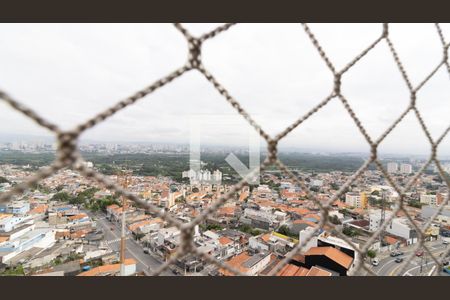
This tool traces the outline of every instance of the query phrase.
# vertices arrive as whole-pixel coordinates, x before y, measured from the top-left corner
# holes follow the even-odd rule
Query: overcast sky
[[[187,57],[187,45],[182,35],[170,24],[0,24],[0,88],[64,129],[70,129],[184,64]],[[333,77],[299,24],[240,24],[206,42],[202,54],[205,66],[242,105],[269,134],[277,134],[331,93]],[[200,115],[236,115],[235,109],[196,71],[191,71],[132,106],[125,109],[82,135],[82,140],[113,141],[139,141],[188,142],[190,118]],[[375,140],[409,104],[409,94],[385,42],[382,42],[344,75],[342,90],[369,133]],[[285,138],[280,145],[322,151],[368,151],[368,146],[338,99],[334,100]],[[414,86],[429,74],[442,58],[442,46],[433,24],[393,24],[390,29],[391,37]],[[336,67],[340,69],[380,35],[382,28],[380,24],[310,24],[311,29]],[[445,68],[441,69],[418,94],[418,105],[433,137],[438,137],[450,123],[450,78]],[[380,150],[387,153],[427,154],[431,148],[412,113],[387,137]],[[0,134],[49,135],[46,131],[0,102]],[[207,126],[203,139],[209,143],[241,144],[248,140],[247,131],[249,125],[242,119],[236,119],[236,126]],[[184,24],[195,35],[199,35],[221,24]],[[450,155],[450,137],[446,137],[439,151],[441,155]],[[450,42],[450,25],[442,24],[446,38]]]

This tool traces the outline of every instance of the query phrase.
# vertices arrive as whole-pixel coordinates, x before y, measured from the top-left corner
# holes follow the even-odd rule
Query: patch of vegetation
[[[0,184],[5,183],[10,183],[10,181],[4,177],[0,176]]]
[[[85,204],[87,208],[93,211],[101,211],[106,212],[106,207],[114,204],[119,205],[120,203],[118,199],[110,195],[107,196],[99,199],[91,199],[91,201]]]
[[[375,207],[381,206],[382,202],[382,200],[380,199],[374,198],[376,197],[369,196],[368,199],[369,204],[372,206],[377,206]]]
[[[83,258],[84,256],[82,254],[74,253],[70,253],[68,257],[66,258],[65,263],[68,262],[78,260]]]
[[[378,190],[374,190],[371,194],[371,195],[376,196],[381,196],[379,191]]]
[[[290,231],[290,230],[287,225],[283,225],[278,228],[277,232],[283,235],[288,236],[294,238],[298,238],[298,235]]]
[[[419,208],[421,208],[423,204],[424,203],[421,203],[417,200],[412,200],[408,202],[408,205],[412,207]]]
[[[258,229],[256,229],[248,225],[242,225],[238,227],[238,230],[242,232],[250,234],[254,236],[256,236],[262,233],[262,231]]]
[[[6,269],[4,272],[0,273],[0,276],[24,276],[25,274],[23,266],[20,264],[16,266],[11,268]]]
[[[337,225],[341,224],[340,220],[339,219],[336,215],[332,215],[334,216],[329,216],[329,221],[333,224]]]
[[[339,186],[335,183],[333,181],[330,185],[330,188],[333,190],[339,190]]]
[[[90,153],[84,152],[82,154],[85,160],[93,162],[96,168],[104,174],[109,175],[116,174],[118,170],[125,166],[133,170],[134,174],[145,176],[169,176],[177,181],[182,181],[181,173],[189,169],[189,153],[183,153],[174,154],[170,153],[146,153],[120,154]],[[304,171],[325,172],[333,171],[354,172],[364,163],[363,157],[342,155],[319,155],[293,152],[291,153],[281,152],[278,157],[291,169],[296,169]],[[34,169],[51,164],[55,157],[54,153],[25,153],[18,151],[2,151],[0,157],[0,164],[29,165]],[[225,160],[228,153],[202,153],[202,161],[206,164],[206,168],[211,170],[220,169],[224,175],[224,183],[230,183],[237,182],[240,178],[236,172]],[[246,165],[249,160],[248,154],[241,154],[239,153],[235,155]],[[261,155],[261,161],[265,159],[265,155]],[[272,166],[270,169],[276,170]]]
[[[51,200],[56,201],[65,202],[69,202],[72,198],[73,197],[66,192],[64,191],[54,194],[53,197],[52,196]]]
[[[120,205],[119,201],[117,197],[110,195],[104,197],[99,199],[94,198],[95,193],[100,189],[92,187],[83,191],[76,195],[71,195],[64,191],[59,192],[54,195],[51,200],[54,200],[63,202],[67,202],[74,205],[82,204],[88,209],[95,211],[106,211],[106,207],[110,205],[115,204]]]
[[[377,253],[375,250],[368,250],[367,252],[367,256],[372,259],[376,257]]]
[[[203,232],[205,231],[212,230],[219,231],[223,229],[223,227],[217,224],[200,224],[199,227]]]
[[[346,227],[343,229],[343,233],[348,236],[350,237],[354,237],[360,235],[360,233],[357,229],[350,227]]]
[[[309,188],[311,190],[309,191],[315,192],[319,192],[320,188],[316,186],[313,186]]]
[[[345,216],[351,215],[351,212],[346,208],[341,208],[343,209],[340,209],[337,211]]]
[[[264,183],[267,184],[272,190],[279,191],[280,185],[280,183],[275,183],[271,180],[268,181]]]
[[[43,185],[39,184],[33,184],[35,185],[31,185],[30,189],[33,190],[37,190],[42,193],[47,194],[51,193],[51,189]]]
[[[55,258],[52,262],[52,265],[55,266],[63,264],[63,260],[59,257]]]
[[[55,157],[55,153],[26,153],[19,151],[0,151],[0,164],[10,164],[22,166],[28,165],[32,166],[32,169],[36,169],[39,167],[50,165],[54,161]]]

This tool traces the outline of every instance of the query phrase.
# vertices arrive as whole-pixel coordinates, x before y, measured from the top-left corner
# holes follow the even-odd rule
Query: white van
[[[379,265],[379,261],[378,258],[373,258],[372,261],[372,265],[374,266],[378,266]]]

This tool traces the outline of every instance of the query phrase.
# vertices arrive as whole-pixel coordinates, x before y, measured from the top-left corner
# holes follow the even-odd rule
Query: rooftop
[[[92,269],[81,273],[76,276],[99,276],[103,275],[112,274],[111,275],[116,273],[119,272],[120,268],[120,264],[118,263],[116,264],[110,264],[97,267],[96,267]],[[131,265],[136,264],[136,260],[130,258],[129,259],[125,259],[125,265]]]
[[[304,268],[306,267],[301,267],[291,264],[286,264],[277,274],[277,276],[332,276],[332,273],[321,268],[314,266],[310,269]]]
[[[340,265],[347,269],[349,269],[352,263],[353,259],[352,257],[333,247],[311,247],[305,254],[305,256],[308,256],[323,255],[334,261]]]

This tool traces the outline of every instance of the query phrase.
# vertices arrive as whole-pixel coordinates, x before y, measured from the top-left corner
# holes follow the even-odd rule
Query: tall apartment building
[[[437,204],[437,199],[436,195],[430,194],[421,194],[420,197],[420,203],[429,205],[434,206],[438,205]]]
[[[381,209],[371,209],[369,213],[369,229],[371,232],[375,232],[382,224],[381,223],[381,219],[382,213]],[[391,217],[392,215],[392,211],[386,211],[384,212],[385,216],[385,219],[387,219]]]
[[[410,164],[401,164],[400,167],[400,172],[404,174],[411,174],[413,172],[412,167],[412,165]]]
[[[398,172],[398,164],[394,162],[391,162],[387,164],[387,169],[388,173],[394,173]]]
[[[367,196],[365,192],[357,193],[359,192],[347,192],[346,195],[345,204],[352,207],[365,209],[367,206]]]
[[[189,178],[191,182],[211,182],[211,181],[215,182],[220,183],[222,179],[222,172],[218,170],[216,170],[212,173],[208,170],[201,170],[197,171],[197,172],[191,169],[188,171],[183,171],[182,173],[182,177],[185,178]]]
[[[434,196],[434,194],[428,194],[424,193],[420,195],[420,203],[426,204],[432,206],[438,206],[442,204],[447,198],[448,197],[448,193],[441,192],[437,192]]]
[[[213,180],[219,182],[222,180],[222,172],[219,170],[215,170],[213,173]]]

